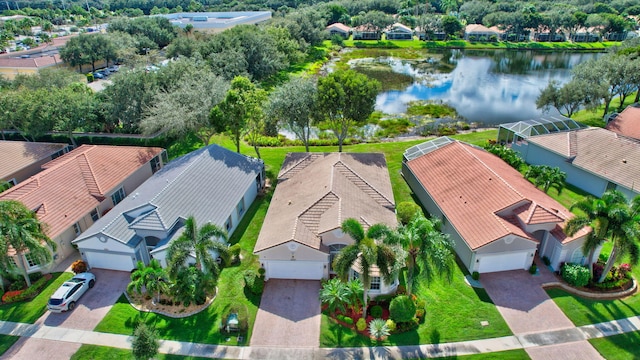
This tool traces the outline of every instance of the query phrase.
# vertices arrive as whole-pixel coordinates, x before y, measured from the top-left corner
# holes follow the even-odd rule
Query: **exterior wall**
[[[510,235],[503,238],[481,247],[476,250],[476,253],[481,254],[497,254],[507,252],[511,252],[527,250],[534,254],[538,244],[532,241],[513,235]]]
[[[287,248],[288,243],[264,250],[259,253],[260,261],[269,260],[292,260],[292,257],[296,260],[305,261],[325,261],[328,265],[329,254],[308,247],[303,245],[299,244],[297,249],[293,252]]]
[[[349,32],[346,32],[338,29],[332,28],[329,29],[329,36],[338,35],[346,39],[349,37]]]
[[[18,74],[28,75],[32,75],[37,73],[40,69],[45,68],[56,68],[65,67],[63,62],[58,64],[39,68],[27,67],[23,68],[19,67],[0,67],[0,73],[5,79],[10,80],[14,80]]]
[[[236,207],[234,207],[231,214],[232,220],[232,226],[229,232],[229,236],[231,236],[250,207],[253,203],[257,195],[258,188],[253,183],[246,191],[243,196],[244,200],[244,212],[239,215]],[[237,199],[236,206],[239,203],[240,199]],[[224,224],[220,225],[223,226]]]
[[[377,32],[361,31],[354,31],[353,34],[353,40],[380,40],[381,38],[381,33]]]
[[[385,34],[387,40],[412,40],[413,38],[413,34],[409,32],[397,31],[390,31]]]
[[[322,243],[327,246],[338,244],[343,244],[348,245],[353,244],[353,240],[348,235],[344,234],[340,228],[331,231],[320,234],[322,239]]]

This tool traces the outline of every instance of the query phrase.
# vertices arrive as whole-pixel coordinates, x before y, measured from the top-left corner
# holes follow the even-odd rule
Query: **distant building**
[[[60,143],[26,142],[24,141],[0,141],[0,180],[8,182],[14,186],[43,170],[42,165],[58,157],[63,155],[72,149],[71,145]]]
[[[340,23],[334,23],[326,27],[326,31],[328,31],[330,36],[337,35],[338,35],[346,39],[350,36],[351,32],[351,28],[348,26],[344,24]]]
[[[271,19],[272,15],[270,11],[245,11],[243,12],[201,12],[189,13],[185,12],[181,13],[154,15],[164,17],[170,20],[171,23],[181,28],[185,28],[188,24],[192,25],[194,30],[205,32],[220,32],[238,25],[257,24]]]

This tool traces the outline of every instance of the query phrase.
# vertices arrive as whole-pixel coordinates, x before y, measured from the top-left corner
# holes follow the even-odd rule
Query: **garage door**
[[[323,275],[324,263],[311,261],[269,261],[267,264],[267,274],[268,278],[291,279],[316,280],[322,279]]]
[[[88,263],[91,268],[98,268],[116,270],[126,271],[130,271],[135,268],[135,266],[131,258],[131,255],[114,254],[106,253],[101,253],[85,251]]]
[[[513,253],[509,253],[492,255],[478,255],[479,263],[479,273],[496,272],[500,271],[517,270],[527,269],[531,264],[532,258],[530,257],[528,252],[517,252]]]

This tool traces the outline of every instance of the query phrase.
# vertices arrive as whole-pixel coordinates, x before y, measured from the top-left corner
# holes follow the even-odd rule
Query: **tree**
[[[358,268],[358,276],[362,283],[363,287],[363,313],[362,317],[366,319],[368,292],[371,286],[371,273],[374,267],[377,267],[383,280],[387,283],[391,283],[397,275],[399,267],[397,254],[399,249],[382,241],[388,237],[390,230],[384,224],[377,224],[373,225],[365,232],[361,224],[356,219],[348,218],[342,224],[342,231],[353,239],[354,243],[343,248],[334,260],[333,267],[340,278],[345,281],[350,277],[351,269],[354,266]]]
[[[320,114],[325,114],[325,118],[330,128],[338,139],[339,151],[342,152],[342,145],[348,134],[350,129],[357,124],[364,122],[370,115],[374,109],[376,97],[381,88],[380,83],[352,70],[339,70],[318,79],[318,109]]]
[[[2,242],[0,248],[3,252],[3,254],[7,254],[7,250],[12,248],[15,252],[20,265],[20,269],[26,282],[27,286],[32,286],[27,271],[28,267],[25,260],[25,256],[28,256],[32,262],[43,265],[50,262],[52,259],[51,251],[55,251],[57,247],[56,243],[49,238],[45,231],[45,225],[38,220],[36,213],[27,208],[23,203],[15,200],[0,200],[0,238]],[[9,270],[16,266],[6,257],[2,256],[0,260],[2,267]]]
[[[189,216],[185,222],[183,233],[175,240],[170,245],[167,252],[168,266],[168,271],[171,277],[175,279],[181,269],[185,267],[189,261],[190,257],[195,256],[195,268],[199,271],[209,274],[216,279],[218,278],[221,270],[220,266],[217,261],[217,257],[220,258],[223,265],[228,263],[229,258],[229,254],[226,231],[211,223],[207,223],[198,229],[194,216]]]
[[[455,17],[453,16],[447,15],[442,17],[442,26],[444,31],[447,35],[449,38],[456,35],[461,31],[463,27],[459,20]]]
[[[499,144],[489,144],[484,145],[484,149],[493,154],[499,157],[504,161],[514,168],[518,170],[525,163],[516,151],[503,145]]]
[[[73,132],[79,129],[87,131],[92,129],[96,114],[97,104],[92,90],[84,84],[80,83],[76,83],[66,87],[52,92],[52,96],[48,99],[56,103],[50,107],[51,111],[47,114],[54,123],[54,129],[65,132],[75,148],[77,145]]]
[[[630,255],[630,261],[634,266],[638,262],[640,255],[640,248],[638,244],[640,233],[638,226],[640,219],[640,196],[636,196],[629,204],[621,192],[614,190],[609,190],[604,193],[600,199],[596,199],[590,196],[579,201],[572,206],[570,210],[579,209],[583,213],[573,218],[568,222],[565,230],[570,237],[586,226],[590,226],[593,232],[583,246],[583,252],[588,253],[590,273],[593,274],[592,266],[595,249],[605,241],[611,241],[613,246],[603,272],[598,280],[599,284],[603,282],[619,256]]]
[[[159,131],[163,131],[170,135],[183,137],[190,133],[194,133],[202,142],[205,146],[209,145],[211,136],[217,132],[209,116],[212,108],[222,101],[229,85],[221,78],[208,71],[202,71],[201,76],[186,77],[179,81],[173,89],[161,91],[154,97],[153,106],[149,109],[145,118],[141,121],[140,126],[144,134],[153,134]]]
[[[211,274],[200,271],[194,266],[187,266],[179,270],[172,285],[171,290],[174,301],[180,301],[185,306],[189,306],[191,303],[202,304],[206,301],[207,293],[215,288],[216,279]]]
[[[329,280],[322,285],[319,296],[321,303],[326,304],[329,310],[334,314],[339,310],[344,313],[346,310],[345,304],[348,302],[349,292],[345,283],[338,278],[334,278]]]
[[[541,90],[540,94],[536,100],[536,105],[538,109],[542,108],[546,111],[551,107],[556,108],[560,114],[570,118],[576,111],[580,110],[581,106],[589,102],[590,98],[588,94],[588,90],[589,86],[582,79],[574,79],[560,88],[557,81],[552,80],[545,89]]]
[[[143,286],[145,288],[147,293],[151,294],[155,293],[156,295],[152,302],[154,305],[160,301],[160,293],[168,291],[168,280],[167,275],[157,259],[152,259],[148,265],[145,265],[142,261],[138,261],[136,268],[131,275],[131,281],[127,287],[127,291],[134,290],[141,295]]]
[[[291,131],[295,134],[297,139],[301,140],[305,146],[305,151],[309,153],[309,142],[311,134],[311,127],[312,121],[318,112],[317,109],[317,85],[316,80],[310,77],[304,77],[300,76],[292,79],[288,82],[274,90],[270,95],[265,111],[268,117],[276,119],[279,125]]]
[[[533,182],[536,187],[543,186],[543,191],[547,194],[550,187],[554,187],[560,194],[565,185],[566,174],[557,167],[552,167],[545,165],[530,165],[524,175],[527,179],[533,178]]]
[[[416,216],[406,225],[401,225],[393,234],[390,241],[392,243],[398,243],[402,245],[406,252],[406,283],[407,295],[411,295],[414,287],[422,280],[428,283],[433,280],[435,274],[451,279],[455,265],[455,257],[453,249],[453,244],[447,235],[440,232],[440,222],[435,219],[428,220],[421,214]]]
[[[159,347],[158,335],[155,329],[149,328],[147,324],[143,322],[140,322],[135,330],[132,342],[132,351],[136,360],[149,360],[157,355]]]

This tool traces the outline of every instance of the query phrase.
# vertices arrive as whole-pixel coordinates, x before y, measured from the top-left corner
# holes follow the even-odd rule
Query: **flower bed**
[[[22,290],[7,291],[2,297],[2,303],[8,303],[17,302],[26,300],[31,299],[38,295],[52,277],[52,274],[47,274],[42,277],[36,281],[29,288]]]

